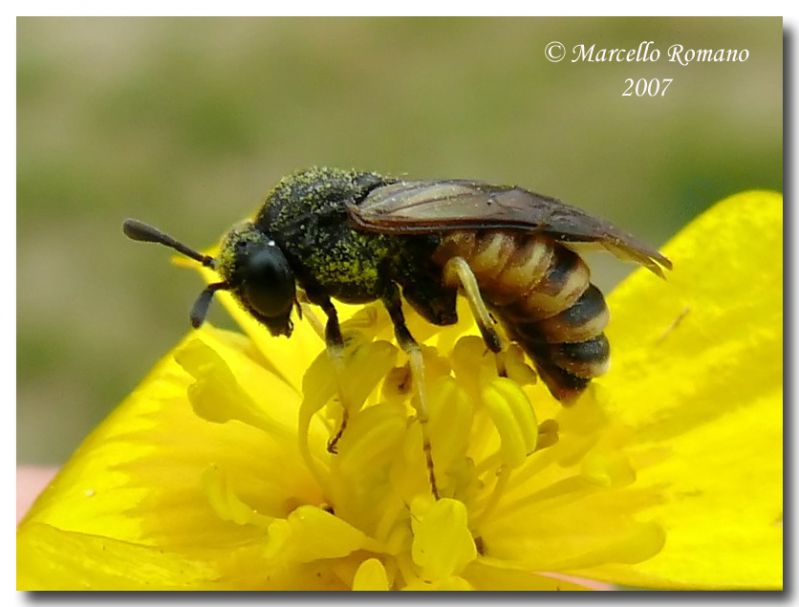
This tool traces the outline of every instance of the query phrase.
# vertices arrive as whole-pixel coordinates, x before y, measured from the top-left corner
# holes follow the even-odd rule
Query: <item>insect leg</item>
[[[422,432],[423,448],[429,474],[429,480],[433,497],[439,499],[428,429],[428,411],[425,388],[424,371],[424,363],[420,347],[410,332],[405,322],[399,291],[396,285],[392,283],[383,297],[383,301],[393,323],[397,342],[409,358],[413,383],[416,389],[419,402],[417,412]]]
[[[329,298],[325,298],[319,304],[327,316],[327,322],[325,328],[325,340],[328,355],[333,365],[337,389],[343,410],[340,426],[334,435],[328,440],[327,447],[328,452],[337,453],[337,444],[343,434],[348,422],[349,414],[349,408],[345,400],[343,385],[343,379],[345,374],[344,353],[344,342],[338,318],[337,310]]]
[[[506,375],[504,364],[498,355],[504,348],[501,337],[494,328],[496,322],[492,317],[482,298],[477,280],[467,261],[461,257],[452,257],[445,264],[443,270],[443,279],[445,284],[453,286],[460,285],[468,301],[484,341],[489,349],[495,354],[498,374],[502,376]]]

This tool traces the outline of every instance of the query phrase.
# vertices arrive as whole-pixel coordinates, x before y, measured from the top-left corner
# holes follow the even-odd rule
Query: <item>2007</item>
[[[664,96],[669,88],[673,80],[672,78],[662,78],[664,79],[653,78],[649,79],[645,78],[640,78],[636,80],[628,77],[625,81],[627,87],[622,94],[622,96],[651,97]]]

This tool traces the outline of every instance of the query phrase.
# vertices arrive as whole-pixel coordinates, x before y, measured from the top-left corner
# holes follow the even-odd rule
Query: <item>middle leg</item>
[[[383,298],[383,302],[393,323],[398,344],[408,356],[411,368],[412,380],[416,390],[419,404],[417,410],[418,419],[422,430],[423,448],[429,475],[429,481],[434,499],[440,499],[437,487],[428,426],[429,416],[426,397],[423,356],[419,346],[407,327],[402,309],[401,299],[398,287],[392,282]]]

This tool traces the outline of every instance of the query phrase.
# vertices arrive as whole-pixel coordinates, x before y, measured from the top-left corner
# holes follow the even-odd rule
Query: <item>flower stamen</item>
[[[502,497],[506,489],[512,472],[511,468],[502,465],[496,473],[496,479],[494,486],[485,503],[482,510],[474,519],[472,523],[473,527],[479,529],[482,522],[494,512]]]
[[[559,439],[559,426],[556,420],[552,419],[546,419],[538,425],[538,437],[536,447],[536,451],[555,445]]]

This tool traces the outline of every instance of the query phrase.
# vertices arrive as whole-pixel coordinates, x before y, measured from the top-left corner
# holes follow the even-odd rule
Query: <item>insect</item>
[[[343,369],[343,340],[333,299],[352,304],[382,300],[394,325],[397,342],[408,355],[415,386],[419,387],[419,418],[424,427],[427,414],[421,379],[424,372],[420,348],[405,324],[403,299],[428,321],[439,326],[457,322],[456,297],[459,290],[466,296],[488,349],[498,354],[504,347],[494,317],[529,356],[554,398],[568,404],[609,367],[609,343],[603,332],[609,315],[602,293],[590,282],[589,267],[569,245],[579,242],[596,242],[620,257],[630,259],[663,276],[663,268],[672,268],[668,259],[612,225],[555,199],[512,186],[497,186],[470,180],[411,181],[351,170],[312,168],[282,179],[269,194],[254,220],[236,226],[223,238],[219,254],[214,258],[201,254],[152,227],[135,220],[126,220],[123,231],[132,239],[164,244],[217,271],[222,280],[204,288],[190,314],[192,326],[201,326],[215,291],[229,290],[238,302],[275,336],[292,334],[291,310],[298,305],[297,287],[326,314],[325,341],[338,373]],[[429,442],[425,442],[433,492],[435,487]],[[332,451],[346,423],[346,417],[330,446]]]

